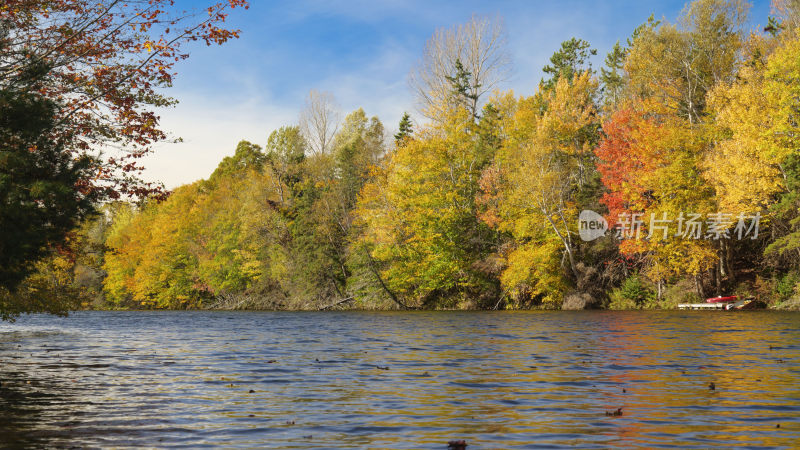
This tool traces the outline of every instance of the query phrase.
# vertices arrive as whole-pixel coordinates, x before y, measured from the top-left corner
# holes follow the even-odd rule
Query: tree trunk
[[[575,263],[573,253],[571,246],[571,241],[569,237],[569,229],[566,230],[567,235],[562,235],[558,228],[553,221],[549,216],[546,209],[542,208],[541,209],[543,213],[549,222],[552,228],[557,235],[561,240],[564,246],[566,255],[567,255],[570,266],[571,272],[575,278],[576,286],[579,280],[579,275]]]
[[[376,278],[379,283],[381,287],[389,296],[400,308],[405,310],[410,309],[409,306],[402,302],[398,297],[385,283],[380,273],[374,260],[368,250],[364,249],[365,254],[369,262],[369,266],[370,270]]]
[[[733,254],[732,247],[729,241],[725,241],[725,261],[727,269],[728,281],[728,285],[731,287],[735,287],[736,281],[735,273],[732,262],[733,258]]]
[[[700,272],[695,275],[695,281],[696,289],[697,293],[700,298],[704,298],[706,297],[705,292],[703,287],[702,272]]]

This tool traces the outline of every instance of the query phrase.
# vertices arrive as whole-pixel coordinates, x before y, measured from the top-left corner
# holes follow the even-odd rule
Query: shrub
[[[774,289],[774,294],[777,302],[783,302],[791,298],[795,293],[796,286],[800,283],[800,278],[796,272],[790,272],[779,277]]]
[[[610,300],[609,309],[641,309],[647,307],[654,302],[656,297],[653,289],[648,286],[639,274],[635,274],[626,279],[619,287],[615,289],[609,294]]]
[[[696,291],[694,280],[690,278],[684,278],[678,280],[675,284],[669,285],[664,291],[663,300],[659,303],[659,307],[663,309],[673,309],[677,308],[677,305],[683,303],[699,303],[703,301]]]

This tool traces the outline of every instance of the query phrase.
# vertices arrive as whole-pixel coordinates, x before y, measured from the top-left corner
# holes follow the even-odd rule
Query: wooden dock
[[[679,304],[677,309],[686,310],[724,310],[726,303],[687,303],[685,304]]]

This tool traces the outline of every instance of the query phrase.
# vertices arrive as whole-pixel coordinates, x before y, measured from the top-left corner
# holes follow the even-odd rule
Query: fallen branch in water
[[[215,310],[275,310],[286,309],[286,306],[278,302],[255,295],[242,293],[219,293],[216,297],[216,302],[212,305],[207,306],[206,309]]]
[[[354,300],[354,297],[349,297],[339,301],[319,308],[319,310],[326,310],[340,305]]]

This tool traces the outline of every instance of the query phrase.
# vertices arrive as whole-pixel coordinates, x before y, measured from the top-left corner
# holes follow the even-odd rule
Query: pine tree
[[[413,126],[410,115],[405,111],[399,123],[399,131],[394,136],[397,147],[398,146],[402,145],[405,140],[409,138],[413,133]]]
[[[465,69],[460,59],[456,59],[455,64],[455,74],[452,76],[446,76],[447,81],[451,84],[451,91],[450,98],[457,104],[462,104],[468,109],[475,120],[479,117],[477,109],[478,95],[475,91],[482,86],[480,84],[472,85],[471,83],[472,73]]]
[[[550,79],[542,79],[540,83],[545,90],[549,91],[554,87],[559,79],[563,77],[568,80],[572,80],[575,74],[582,71],[587,70],[591,71],[591,65],[588,61],[590,57],[597,54],[597,50],[591,48],[590,44],[586,41],[581,39],[572,38],[569,40],[562,42],[560,49],[551,56],[550,61],[552,65],[548,65],[543,68],[543,72],[549,75]]]
[[[605,67],[601,68],[600,80],[602,84],[603,95],[606,106],[615,107],[618,103],[621,97],[624,86],[624,80],[622,72],[626,54],[626,49],[622,47],[618,40],[607,55],[605,61]]]

